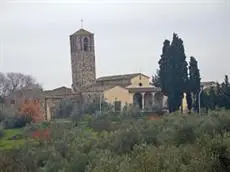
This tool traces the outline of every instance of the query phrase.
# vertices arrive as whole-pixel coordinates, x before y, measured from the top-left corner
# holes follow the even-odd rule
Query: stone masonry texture
[[[94,42],[94,36],[93,34],[82,29],[77,32],[71,35],[70,38],[71,59],[72,77],[72,86],[74,91],[80,90],[83,87],[94,84],[96,81],[95,59]]]

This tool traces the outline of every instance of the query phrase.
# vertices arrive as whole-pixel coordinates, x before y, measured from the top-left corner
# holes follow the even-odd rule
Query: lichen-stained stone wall
[[[102,102],[103,98],[103,93],[101,92],[95,92],[89,91],[91,92],[84,92],[82,93],[83,101],[84,104],[97,103],[98,103],[100,102],[100,98]]]
[[[94,84],[96,81],[95,57],[94,44],[94,34],[91,33],[83,29],[80,29],[80,30],[71,35],[70,36],[70,42],[71,58],[72,78],[72,86],[74,91],[79,90],[83,87]]]

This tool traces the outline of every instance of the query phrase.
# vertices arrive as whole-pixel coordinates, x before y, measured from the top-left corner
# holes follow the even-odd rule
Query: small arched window
[[[88,51],[88,38],[86,36],[84,39],[84,51]]]

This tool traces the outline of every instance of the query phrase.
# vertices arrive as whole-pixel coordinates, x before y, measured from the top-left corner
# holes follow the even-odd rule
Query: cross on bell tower
[[[81,19],[81,29],[83,29],[83,19]]]

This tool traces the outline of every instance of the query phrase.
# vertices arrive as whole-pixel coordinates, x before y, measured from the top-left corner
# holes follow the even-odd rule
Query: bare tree
[[[17,73],[11,72],[9,73],[3,74],[5,73],[0,73],[0,95],[5,96],[16,91],[24,88],[29,89],[38,88],[42,88],[40,84],[30,75],[26,75],[21,73]]]
[[[5,74],[1,73],[0,74],[0,95],[3,96],[7,94],[7,88],[9,87],[9,83],[7,78]]]

